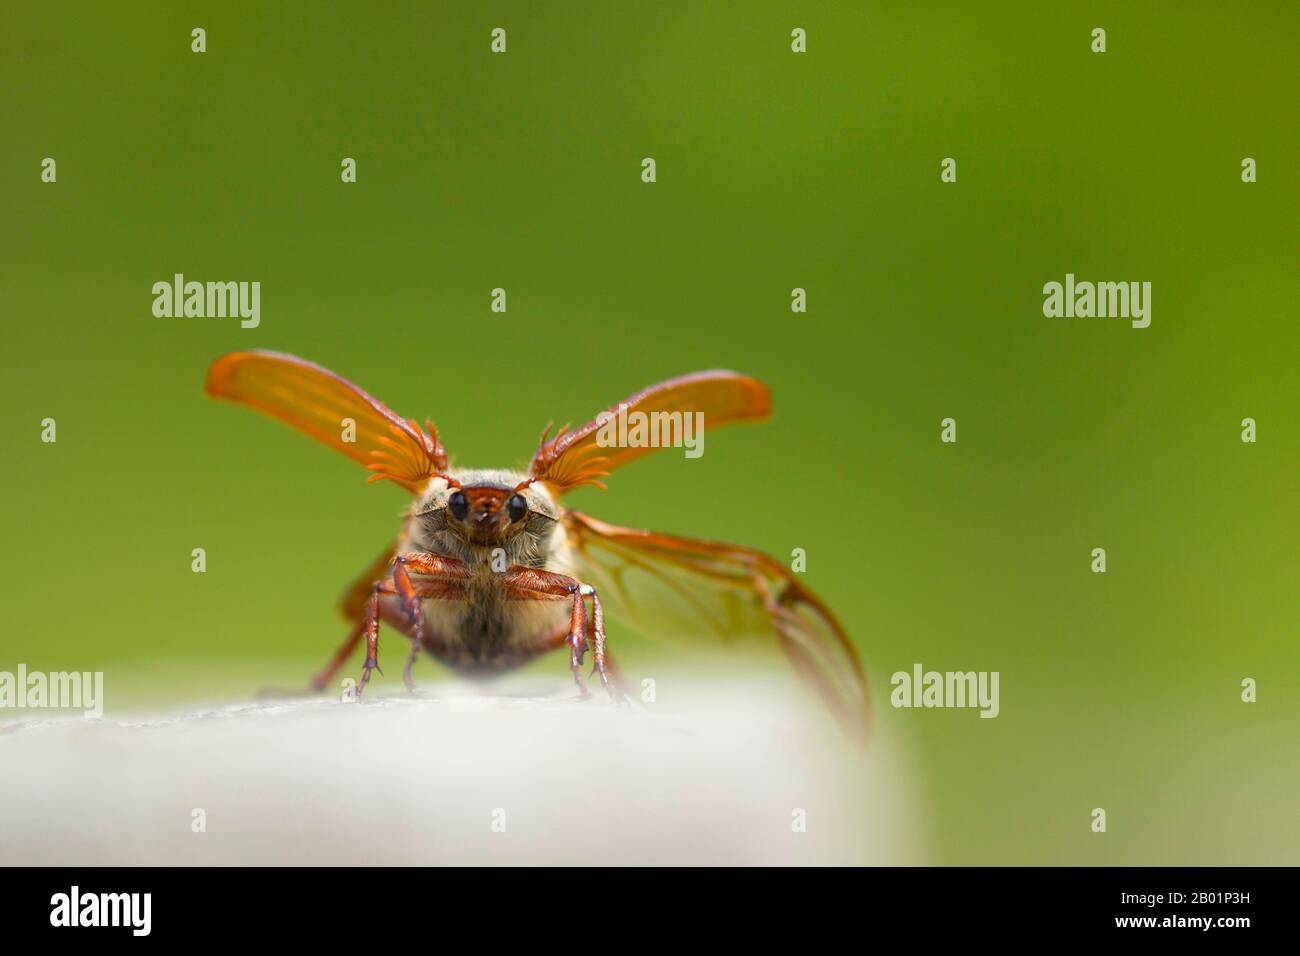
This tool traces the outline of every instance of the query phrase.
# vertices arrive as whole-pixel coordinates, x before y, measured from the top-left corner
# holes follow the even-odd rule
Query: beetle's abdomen
[[[565,601],[507,599],[497,573],[489,571],[471,581],[466,600],[431,600],[423,603],[427,628],[426,649],[446,665],[470,676],[489,676],[520,665],[553,648],[568,628],[571,606]]]

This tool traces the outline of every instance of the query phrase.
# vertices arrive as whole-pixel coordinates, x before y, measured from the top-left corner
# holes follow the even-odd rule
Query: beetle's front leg
[[[570,577],[537,569],[515,566],[506,572],[506,584],[513,598],[525,600],[572,600],[569,630],[563,638],[570,651],[570,668],[583,699],[591,696],[581,670],[587,645],[587,620],[585,601],[589,596],[592,600],[592,645],[595,667],[612,699],[618,700],[620,695],[615,685],[610,681],[606,654],[603,611],[595,588]]]
[[[415,687],[411,672],[424,640],[424,618],[422,601],[429,598],[455,598],[463,592],[463,583],[470,576],[467,567],[460,561],[421,552],[402,552],[395,557],[389,578],[376,583],[367,607],[364,626],[367,645],[367,654],[357,692],[359,697],[369,681],[372,669],[382,672],[378,664],[378,643],[379,603],[381,595],[392,595],[398,598],[400,608],[411,624],[412,649],[404,671],[404,681],[409,691],[414,691]],[[418,584],[411,579],[411,573],[431,580],[421,580]]]
[[[568,643],[570,650],[570,668],[583,700],[591,696],[582,673],[582,665],[586,647],[586,632],[587,628],[585,603],[580,586],[575,586],[572,591],[572,607],[568,637]]]
[[[615,703],[628,703],[627,698],[618,682],[606,648],[603,608],[595,588],[589,585],[583,585],[582,593],[592,599],[592,647],[595,672],[599,673],[603,685]]]

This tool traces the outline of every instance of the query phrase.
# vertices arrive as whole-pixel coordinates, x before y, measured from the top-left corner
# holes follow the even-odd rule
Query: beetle
[[[854,646],[830,609],[781,562],[752,548],[613,525],[562,505],[564,494],[583,485],[606,487],[601,479],[657,447],[608,425],[635,415],[662,422],[696,422],[705,429],[728,423],[766,419],[770,413],[770,392],[756,379],[727,370],[704,371],[661,382],[636,393],[579,428],[547,429],[526,471],[453,469],[433,423],[404,419],[365,391],[329,370],[294,355],[262,350],[227,353],[210,366],[204,391],[210,396],[246,405],[297,428],[367,467],[371,481],[391,480],[414,496],[397,536],[346,592],[341,607],[352,628],[328,664],[311,681],[317,691],[327,686],[361,642],[366,649],[357,691],[362,694],[379,665],[380,621],[411,639],[403,679],[413,691],[412,670],[422,651],[463,675],[488,676],[505,672],[550,651],[566,650],[570,670],[582,696],[590,695],[582,670],[587,653],[612,699],[624,698],[605,632],[604,596],[635,617],[646,610],[680,612],[677,633],[734,643],[742,634],[774,639],[796,670],[852,731],[865,731],[871,718],[867,682]]]

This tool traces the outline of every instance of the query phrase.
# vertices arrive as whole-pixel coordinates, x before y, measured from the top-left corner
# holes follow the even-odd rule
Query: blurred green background
[[[731,366],[767,380],[776,400],[771,424],[714,432],[702,460],[654,456],[571,502],[611,521],[808,553],[808,579],[847,622],[870,671],[883,734],[906,749],[930,840],[920,857],[942,863],[1296,863],[1300,858],[1300,710],[1297,605],[1298,475],[1296,85],[1297,4],[701,4],[42,4],[7,8],[0,36],[0,286],[4,302],[5,626],[0,632],[0,669],[105,670],[109,711],[251,695],[264,685],[300,686],[344,636],[335,599],[392,534],[407,500],[396,486],[367,486],[359,467],[271,421],[200,395],[207,363],[225,351],[261,346],[298,353],[339,371],[407,415],[433,418],[459,464],[523,465],[547,419],[580,421],[642,385],[693,369]],[[929,669],[1001,671],[1001,716],[888,708],[888,676],[919,661]],[[192,279],[261,281],[261,327],[244,331],[234,319],[153,318],[151,285],[178,272]],[[1153,323],[1043,317],[1041,286],[1069,272],[1083,279],[1152,281]],[[489,313],[490,289],[507,288],[508,315]],[[1107,548],[1109,573],[1089,573],[1091,548]],[[488,52],[494,26],[508,29],[508,54]],[[940,444],[939,421],[957,419],[959,443]],[[1094,806],[1110,814],[1105,837],[1088,831]],[[958,183],[940,183],[940,159],[957,158]],[[340,183],[341,158],[357,158],[358,183]],[[58,444],[40,443],[42,418],[58,420]],[[1108,30],[1108,53],[1090,53],[1090,30]],[[1239,441],[1244,416],[1259,422],[1258,444]],[[790,313],[794,286],[808,289],[808,313]],[[808,53],[790,52],[791,28],[807,29]],[[1259,680],[1259,703],[1238,699],[1246,676]],[[190,573],[193,547],[207,549],[208,573]],[[189,51],[193,27],[206,28],[208,53]],[[58,160],[56,185],[39,181],[45,156]],[[1258,183],[1239,180],[1245,156],[1258,160]],[[658,183],[639,180],[645,156],[657,160]],[[652,653],[629,648],[632,672]]]

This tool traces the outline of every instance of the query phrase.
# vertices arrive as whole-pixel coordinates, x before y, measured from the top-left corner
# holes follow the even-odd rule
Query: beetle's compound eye
[[[456,491],[449,496],[447,506],[452,516],[458,520],[463,520],[468,516],[469,504],[467,497],[461,491]]]
[[[517,522],[523,519],[527,514],[529,509],[527,501],[521,494],[514,494],[510,499],[508,503],[508,513],[509,517],[512,522]]]

